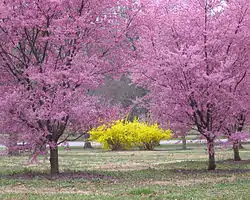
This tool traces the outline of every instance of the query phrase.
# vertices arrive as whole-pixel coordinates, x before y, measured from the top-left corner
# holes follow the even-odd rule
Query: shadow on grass
[[[195,148],[189,148],[185,149],[179,148],[174,148],[160,147],[162,148],[158,147],[160,148],[156,148],[152,151],[157,151],[168,152],[183,151],[183,152],[188,151],[190,151],[194,149]]]
[[[100,172],[100,173],[95,172],[83,171],[67,171],[54,175],[50,175],[50,174],[46,172],[42,172],[30,171],[24,170],[26,171],[14,172],[10,175],[2,175],[1,174],[0,179],[4,178],[7,179],[20,179],[27,180],[38,179],[57,180],[78,180],[80,179],[93,181],[102,180],[116,181],[118,179],[116,178],[105,174]]]
[[[197,174],[195,175],[199,174],[201,175],[204,174],[217,174],[226,175],[235,174],[246,173],[250,173],[250,169],[218,169],[214,170],[198,169],[183,169],[179,168],[181,169],[177,169],[169,170],[169,171],[174,174],[181,174],[179,173],[187,175],[191,174],[189,175]]]
[[[203,168],[208,165],[206,161],[191,161],[180,163],[174,168],[167,170],[174,174],[178,173],[187,174],[208,174],[206,173],[213,174],[227,174],[246,173],[250,173],[250,160],[247,160],[235,161],[231,159],[227,159],[229,160],[221,160],[216,162],[217,166],[218,167],[214,170],[208,170]],[[181,165],[185,164],[184,165],[184,166]]]
[[[0,179],[17,179],[30,180],[34,179],[61,180],[75,180],[98,181],[119,182],[123,180],[140,180],[155,179],[170,178],[182,176],[193,177],[197,177],[197,175],[214,175],[214,176],[238,174],[250,173],[250,160],[245,160],[236,162],[232,160],[221,160],[217,162],[217,169],[212,171],[206,169],[207,165],[207,161],[184,161],[172,163],[168,163],[160,164],[156,166],[145,169],[141,169],[128,171],[121,171],[117,170],[113,171],[105,171],[101,170],[91,171],[74,171],[69,169],[65,169],[62,173],[52,176],[46,171],[41,172],[37,171],[33,171],[27,168],[19,171],[12,171],[8,174],[4,175],[0,175]]]

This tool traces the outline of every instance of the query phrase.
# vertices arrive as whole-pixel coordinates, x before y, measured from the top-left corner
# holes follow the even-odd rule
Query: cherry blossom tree
[[[171,0],[163,1],[146,1],[141,1],[142,9],[137,19],[137,26],[134,26],[134,30],[140,37],[136,43],[137,51],[137,64],[134,70],[134,80],[139,83],[148,86],[150,91],[151,106],[151,117],[158,121],[163,126],[167,126],[168,121],[171,121],[172,128],[178,130],[178,127],[191,127],[195,126],[199,132],[207,141],[207,146],[209,157],[208,169],[213,171],[216,167],[215,160],[215,139],[225,134],[224,128],[234,124],[234,117],[240,112],[249,108],[249,90],[250,92],[249,82],[250,34],[249,36],[250,18],[250,2],[246,0],[232,0],[226,3],[220,0],[199,0],[175,1]],[[249,122],[249,114],[244,115],[245,122]]]
[[[241,159],[239,152],[239,150],[241,143],[245,140],[249,138],[249,133],[246,132],[245,127],[249,122],[249,105],[248,101],[249,95],[250,81],[249,77],[250,77],[249,71],[246,71],[236,84],[233,90],[231,90],[236,97],[238,108],[236,108],[235,112],[232,116],[231,123],[225,125],[224,128],[224,133],[230,143],[232,144],[234,153],[234,160],[236,161],[240,161]],[[241,80],[242,82],[240,85],[238,84]],[[249,78],[245,78],[245,76],[247,77]]]
[[[58,145],[66,140],[65,131],[85,131],[101,122],[105,124],[105,120],[114,119],[122,111],[119,107],[113,108],[106,104],[100,103],[99,98],[89,95],[89,91],[102,84],[104,75],[117,76],[127,68],[126,62],[128,53],[123,53],[131,48],[131,44],[128,40],[125,33],[130,26],[133,17],[132,13],[136,13],[136,6],[126,1],[76,0],[5,0],[0,3],[0,109],[1,120],[0,125],[1,132],[10,133],[18,136],[19,140],[27,142],[35,155],[44,150],[44,146],[49,145],[51,174],[59,173],[58,154]]]

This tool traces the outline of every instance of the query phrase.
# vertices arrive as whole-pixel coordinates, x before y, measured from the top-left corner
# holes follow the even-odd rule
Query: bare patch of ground
[[[138,170],[145,169],[146,169],[150,166],[148,165],[142,165],[141,163],[137,163],[121,164],[123,163],[119,164],[115,164],[109,163],[111,164],[107,164],[96,167],[96,169],[101,169],[111,171],[118,171],[116,170],[123,171]]]

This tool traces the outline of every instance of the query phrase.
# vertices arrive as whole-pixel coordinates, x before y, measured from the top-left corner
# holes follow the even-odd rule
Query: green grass
[[[34,199],[67,199],[124,200],[141,200],[187,199],[226,199],[224,200],[250,199],[250,145],[245,145],[245,149],[241,150],[241,156],[244,162],[234,162],[230,160],[233,156],[231,150],[219,149],[216,152],[217,164],[217,170],[213,172],[206,170],[207,166],[207,155],[204,149],[205,145],[195,144],[188,144],[188,150],[181,150],[181,145],[162,145],[154,151],[134,151],[136,150],[113,152],[99,149],[85,150],[79,147],[75,147],[68,151],[61,148],[59,152],[60,169],[63,174],[65,174],[65,178],[57,179],[50,179],[43,174],[49,173],[49,161],[40,157],[40,164],[35,163],[29,164],[29,158],[25,156],[10,157],[0,156],[0,199],[15,199],[19,200]],[[87,176],[77,177],[78,174]],[[66,177],[66,173],[71,175]]]
[[[128,193],[130,194],[135,195],[148,195],[154,193],[154,191],[150,188],[136,188],[132,190]]]

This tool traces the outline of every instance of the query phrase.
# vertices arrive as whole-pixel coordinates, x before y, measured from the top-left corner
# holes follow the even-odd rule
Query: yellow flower
[[[132,122],[124,119],[118,120],[106,125],[102,125],[96,128],[94,128],[89,132],[91,136],[90,139],[93,141],[97,141],[101,143],[105,149],[118,150],[128,149],[134,147],[139,147],[143,148],[147,150],[152,150],[155,146],[159,145],[160,140],[166,140],[172,138],[172,131],[168,129],[169,130],[164,130],[159,127],[157,123],[151,124],[144,122],[140,122],[136,117]]]

